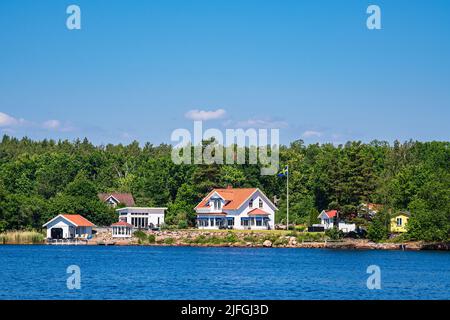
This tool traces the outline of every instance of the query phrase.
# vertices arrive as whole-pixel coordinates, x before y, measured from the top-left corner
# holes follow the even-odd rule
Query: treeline
[[[97,199],[98,192],[131,192],[139,206],[168,206],[167,223],[185,227],[193,224],[195,216],[193,208],[211,188],[231,185],[235,187],[259,187],[272,199],[278,197],[277,222],[284,221],[286,214],[286,187],[284,179],[276,176],[261,176],[260,165],[175,165],[171,159],[172,146],[164,144],[157,146],[148,143],[141,147],[137,141],[127,145],[115,145],[95,146],[86,139],[72,142],[47,140],[33,141],[27,138],[17,139],[4,135],[0,145],[0,231],[17,229],[38,228],[47,220],[59,213],[75,213],[82,214],[98,225],[106,225],[117,220],[116,213]],[[450,218],[450,159],[449,142],[396,142],[392,145],[383,141],[374,141],[370,143],[349,142],[344,145],[316,144],[306,145],[300,140],[280,148],[280,162],[282,166],[289,164],[290,172],[290,221],[298,223],[313,223],[321,209],[338,209],[349,219],[355,219],[359,204],[363,202],[381,203],[389,213],[405,210],[411,211],[409,236],[413,239],[446,240],[449,234]]]

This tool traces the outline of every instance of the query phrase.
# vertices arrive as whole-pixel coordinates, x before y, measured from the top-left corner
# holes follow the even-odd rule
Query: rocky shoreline
[[[365,239],[344,239],[335,241],[324,238],[319,240],[312,240],[300,233],[296,237],[287,233],[278,233],[258,232],[244,233],[223,231],[213,232],[195,230],[195,231],[178,230],[176,231],[159,231],[147,233],[151,241],[140,238],[134,237],[127,239],[114,239],[107,233],[99,234],[87,243],[89,245],[115,245],[119,246],[136,245],[161,246],[180,246],[203,247],[229,247],[252,248],[307,248],[330,249],[367,250],[441,250],[446,251],[450,250],[450,243],[437,243],[409,242],[395,243],[391,242],[385,243],[375,243]]]

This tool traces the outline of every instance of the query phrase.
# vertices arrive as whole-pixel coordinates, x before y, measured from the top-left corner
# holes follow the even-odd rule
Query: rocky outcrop
[[[189,246],[220,247],[266,247],[311,248],[342,249],[355,250],[450,250],[450,243],[436,243],[424,244],[420,242],[394,243],[376,243],[363,239],[345,239],[337,241],[306,241],[300,232],[298,237],[290,235],[284,235],[276,232],[270,233],[262,231],[245,232],[215,231],[194,230],[176,230],[148,231],[147,236],[153,235],[154,241],[145,240],[143,241],[133,237],[126,239],[116,239],[112,238],[110,233],[106,232],[98,233],[94,239],[90,240],[88,244],[92,244],[139,245],[156,245]]]

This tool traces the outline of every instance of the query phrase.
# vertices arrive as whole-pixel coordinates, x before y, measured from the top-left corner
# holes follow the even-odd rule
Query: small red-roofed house
[[[336,226],[338,230],[342,231],[346,233],[357,230],[356,229],[356,225],[352,223],[353,224],[346,223],[342,221],[340,221],[339,214],[337,210],[329,210],[327,211],[323,210],[319,215],[318,217],[322,223],[318,224],[312,226],[317,227],[321,227],[325,230],[331,229]]]
[[[111,225],[112,229],[112,237],[115,238],[128,238],[132,236],[133,229],[133,225],[130,224],[124,221],[120,221]]]
[[[323,210],[319,215],[318,217],[320,220],[322,225],[324,226],[325,230],[332,228],[335,222],[338,217],[338,213],[337,210],[331,210],[327,211]]]
[[[47,239],[72,239],[79,238],[88,239],[92,237],[92,228],[96,226],[91,222],[82,216],[77,214],[59,214],[59,215],[47,222],[42,226],[47,228]]]
[[[257,230],[270,229],[274,229],[275,212],[277,208],[263,192],[257,188],[235,188],[229,187],[222,189],[213,189],[195,208],[197,216],[197,227],[201,229],[253,229]]]

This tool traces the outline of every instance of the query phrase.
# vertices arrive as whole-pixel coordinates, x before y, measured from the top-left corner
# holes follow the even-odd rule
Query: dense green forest
[[[83,215],[98,225],[106,225],[117,220],[115,213],[97,199],[97,192],[132,192],[138,206],[168,206],[166,223],[181,226],[192,225],[195,217],[193,208],[212,187],[260,187],[272,200],[275,195],[280,199],[276,221],[284,221],[286,213],[285,179],[275,176],[261,176],[259,165],[175,165],[171,159],[172,146],[164,144],[157,146],[148,143],[141,147],[137,141],[127,145],[115,145],[95,146],[86,139],[72,142],[47,140],[33,141],[27,138],[17,139],[4,135],[0,145],[0,230],[39,228],[46,221],[60,213],[77,213]],[[382,141],[374,141],[370,143],[352,142],[337,146],[330,144],[305,144],[300,140],[280,148],[280,162],[282,166],[289,164],[290,172],[290,220],[299,223],[312,223],[320,210],[327,209],[338,209],[349,219],[361,219],[354,216],[361,201],[383,204],[387,213],[408,209],[411,213],[408,235],[413,239],[442,240],[448,238],[450,227],[450,155],[449,142],[396,142],[392,145]]]

